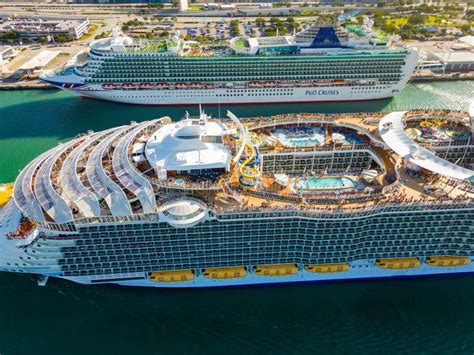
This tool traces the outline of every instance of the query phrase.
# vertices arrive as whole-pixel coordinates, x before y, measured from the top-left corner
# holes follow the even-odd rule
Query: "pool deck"
[[[333,146],[331,132],[327,129],[328,125],[341,126],[350,130],[363,139],[364,145],[369,147],[381,160],[383,164],[383,171],[377,176],[371,186],[377,188],[382,191],[364,200],[364,193],[359,193],[354,197],[343,188],[339,190],[338,199],[334,201],[334,188],[330,191],[318,190],[315,194],[307,193],[303,194],[293,191],[290,187],[290,182],[287,187],[275,188],[275,179],[271,176],[262,176],[260,180],[268,188],[257,191],[246,189],[236,191],[241,205],[247,208],[267,208],[271,209],[294,208],[314,210],[341,209],[355,209],[374,206],[386,203],[421,202],[435,202],[441,199],[473,199],[474,194],[436,176],[425,174],[420,177],[412,177],[404,170],[403,159],[391,150],[384,144],[378,132],[379,121],[386,113],[375,113],[373,114],[351,114],[329,115],[308,114],[292,115],[282,115],[269,118],[254,118],[244,123],[250,131],[258,132],[263,129],[274,129],[283,127],[287,125],[301,125],[316,124],[320,127],[324,124],[325,132],[325,146],[299,147],[286,147],[278,142],[273,146],[263,150],[265,154],[276,154],[286,152],[290,152],[295,154],[317,150],[351,150],[352,146]],[[429,111],[420,110],[407,113],[407,120],[434,119],[444,119],[457,122],[465,122],[466,114],[461,112]],[[237,177],[233,176],[228,181],[231,186],[238,186]],[[439,190],[438,194],[427,194],[426,186]],[[387,177],[392,177],[393,182],[389,183]],[[307,203],[307,199],[311,199],[311,203]]]

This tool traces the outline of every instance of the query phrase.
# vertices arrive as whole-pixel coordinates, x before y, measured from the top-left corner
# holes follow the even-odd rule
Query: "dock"
[[[26,90],[51,89],[55,89],[55,87],[49,84],[41,82],[39,80],[36,80],[32,81],[27,81],[5,82],[0,82],[0,90]]]

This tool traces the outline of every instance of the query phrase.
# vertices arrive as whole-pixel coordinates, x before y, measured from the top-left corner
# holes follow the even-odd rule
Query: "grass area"
[[[429,16],[425,16],[425,21],[424,19],[423,25],[430,26],[451,26],[456,27],[456,24],[451,23],[448,19],[442,16],[428,15]],[[408,17],[401,17],[399,18],[393,18],[387,19],[387,24],[392,24],[400,28],[407,24],[408,20]],[[445,22],[442,21],[445,20]]]
[[[313,10],[302,10],[301,13],[302,16],[313,16],[317,14],[317,11]]]
[[[246,40],[244,39],[239,39],[235,41],[234,40],[234,45],[239,48],[245,49],[246,47]]]
[[[91,24],[87,33],[83,35],[80,39],[82,41],[90,39],[95,33],[97,31],[98,27],[99,26],[95,24]]]
[[[187,10],[189,12],[198,12],[203,10],[203,7],[198,5],[191,5],[193,6],[189,6]]]
[[[390,24],[392,24],[398,27],[404,26],[408,21],[408,18],[406,17],[402,17],[404,18],[395,18],[387,19],[387,23]]]

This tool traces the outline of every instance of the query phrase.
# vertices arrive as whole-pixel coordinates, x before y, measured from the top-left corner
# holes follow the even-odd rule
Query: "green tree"
[[[291,32],[296,31],[297,33],[300,29],[300,27],[299,23],[295,22],[292,22],[288,24],[288,28],[290,31]]]
[[[283,22],[279,22],[276,26],[278,30],[279,35],[286,35],[287,33],[287,28]]]
[[[471,30],[471,25],[467,23],[462,25],[461,26],[460,28],[464,35],[470,34]]]
[[[279,18],[275,17],[271,17],[270,19],[270,23],[275,24],[279,23],[281,22]]]
[[[41,44],[45,44],[49,41],[48,40],[46,36],[40,36],[38,40]]]
[[[203,36],[199,36],[195,38],[197,39],[196,40],[201,43],[204,43],[210,40],[207,37]]]
[[[70,41],[73,39],[70,36],[66,35],[55,35],[54,37],[55,41],[59,42],[60,43],[65,43]]]
[[[413,14],[408,17],[408,23],[411,24],[415,25],[419,24],[423,24],[425,21],[425,16],[420,14]]]
[[[265,35],[271,37],[271,36],[275,36],[276,34],[276,30],[272,27],[270,27],[265,30]]]
[[[413,39],[417,31],[415,26],[414,26],[410,24],[405,24],[400,30],[400,35],[402,38],[403,39]]]
[[[266,22],[265,19],[264,19],[260,17],[258,17],[255,21],[256,25],[259,27],[265,26]]]
[[[391,33],[389,34],[397,33],[398,31],[398,27],[393,24],[385,23],[382,27],[381,25],[381,30],[386,33]]]
[[[231,30],[235,36],[239,36],[240,34],[239,25],[239,21],[237,20],[233,20],[230,22],[230,26]]]

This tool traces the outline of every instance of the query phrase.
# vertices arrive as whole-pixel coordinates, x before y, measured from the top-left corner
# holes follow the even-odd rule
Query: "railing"
[[[229,212],[223,212],[215,214],[218,219],[233,219],[234,216],[244,213],[257,213],[257,215],[249,217],[259,218],[272,217],[290,217],[295,216],[313,218],[328,218],[326,217],[345,218],[360,217],[379,213],[413,211],[455,209],[474,209],[474,202],[472,199],[466,200],[459,199],[458,201],[437,201],[429,202],[425,201],[417,202],[407,202],[401,203],[381,202],[377,204],[368,206],[367,205],[339,206],[336,208],[329,206],[324,207],[316,206],[310,209],[308,205],[291,205],[279,208],[275,208],[249,207]]]
[[[335,190],[312,193],[309,196],[305,195],[282,195],[277,192],[266,192],[251,190],[244,190],[234,185],[231,184],[227,186],[235,192],[252,196],[285,202],[296,203],[309,203],[326,205],[331,204],[340,204],[342,200],[346,203],[362,203],[379,199],[383,197],[380,192],[356,192],[350,193],[346,191],[342,192],[339,194],[335,193]]]
[[[167,188],[177,190],[221,190],[221,185],[220,180],[214,181],[192,182],[182,179],[183,181],[178,184],[175,179],[160,180],[156,178],[149,178],[152,183],[157,186],[161,188]]]
[[[382,140],[372,132],[366,128],[352,123],[343,121],[342,119],[352,118],[361,119],[363,124],[369,125],[369,123],[365,121],[366,115],[358,113],[347,114],[324,115],[312,114],[283,115],[271,117],[267,119],[263,118],[255,118],[256,123],[249,126],[250,130],[254,130],[263,128],[280,126],[287,124],[295,124],[299,125],[301,123],[312,124],[325,123],[336,124],[343,127],[351,128],[357,131],[361,131],[375,143],[383,147],[387,145]],[[381,119],[385,114],[375,113],[373,115],[379,115]],[[377,127],[374,125],[374,131],[377,132]],[[241,119],[245,121],[247,120]]]

